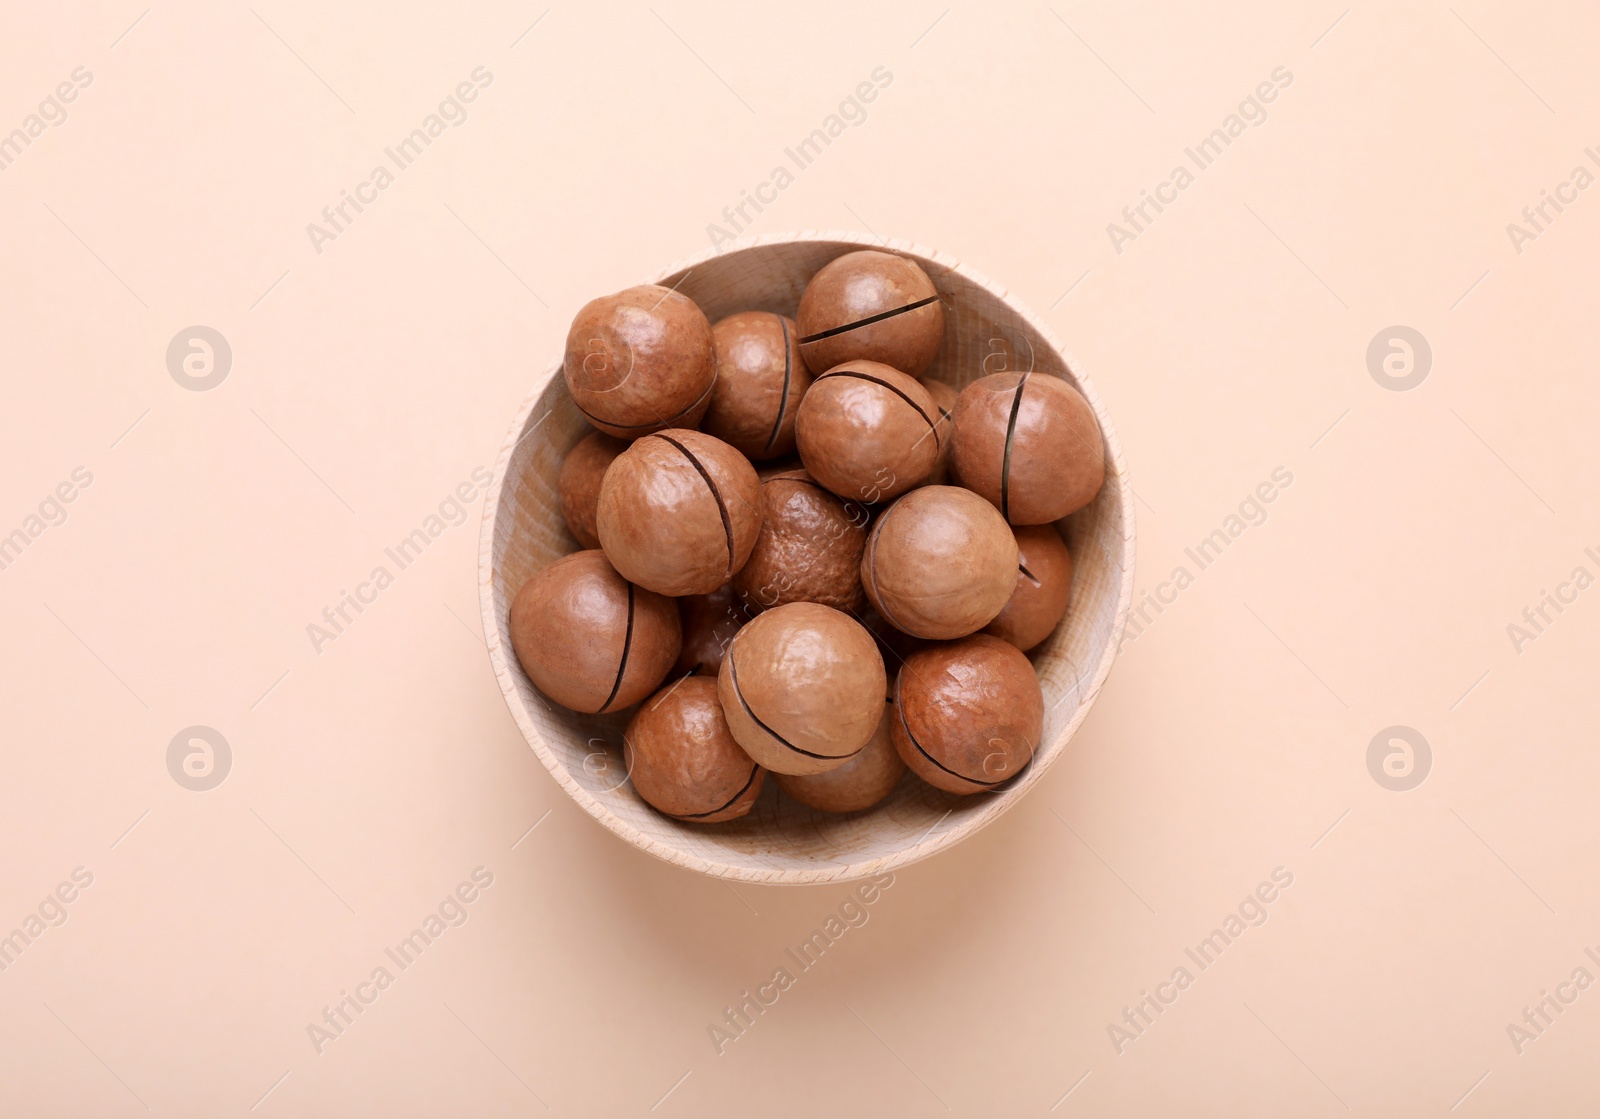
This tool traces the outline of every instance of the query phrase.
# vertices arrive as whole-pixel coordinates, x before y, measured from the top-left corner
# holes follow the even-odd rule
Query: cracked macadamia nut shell
[[[666,815],[689,822],[718,823],[746,815],[760,793],[764,772],[733,740],[718,700],[716,682],[706,677],[690,677],[668,686],[640,705],[624,732],[624,762],[634,789],[645,801]]]
[[[1104,481],[1104,444],[1094,413],[1082,395],[1062,378],[1040,373],[1001,372],[974,381],[961,392],[954,412],[951,445],[952,465],[962,484],[990,501],[1012,525],[1053,523],[1090,503]]]
[[[797,446],[806,470],[825,487],[841,497],[870,504],[889,500],[924,482],[937,467],[940,456],[939,412],[927,390],[915,379],[887,365],[861,360],[843,363],[817,377],[801,403],[797,424]]]
[[[575,538],[584,549],[599,548],[596,526],[596,515],[600,490],[604,475],[611,462],[628,447],[626,442],[600,432],[594,432],[579,441],[565,457],[558,478],[558,492],[563,519]]]
[[[855,621],[837,610],[816,603],[790,603],[759,614],[734,635],[718,676],[719,698],[736,741],[766,770],[799,775],[823,772],[842,764],[866,745],[879,722],[887,683],[883,663],[871,635]]]
[[[1056,524],[1017,526],[1014,531],[1019,553],[1019,567],[1015,589],[1002,611],[984,628],[984,632],[1000,638],[1026,652],[1047,638],[1067,612],[1072,578],[1072,559]]]
[[[716,355],[716,380],[701,429],[731,445],[753,460],[770,460],[792,453],[795,443],[794,427],[799,404],[813,378],[800,356],[795,323],[783,315],[749,310],[720,319],[712,328]]]
[[[639,701],[659,685],[679,654],[681,634],[677,607],[670,599],[627,582],[597,549],[568,554],[534,574],[517,593],[510,610],[510,634],[519,662],[537,688],[555,702],[581,713],[617,711]]]
[[[735,593],[732,584],[726,584],[707,595],[682,596],[676,600],[682,628],[682,648],[674,669],[675,674],[693,673],[706,676],[715,676],[719,670],[726,648],[733,636],[751,615]]]
[[[1012,596],[1018,573],[1018,548],[1012,531],[991,505],[965,488],[929,485],[906,494],[881,515],[869,535],[861,564],[861,579],[868,598],[879,614],[891,625],[915,637],[946,641],[971,634],[991,622]]]
[[[715,350],[710,322],[692,299],[659,285],[642,285],[593,300],[579,310],[568,332],[563,365],[564,377],[574,404],[594,426],[618,438],[632,439],[667,428],[696,426],[708,407],[716,374]]]
[[[915,377],[920,376],[937,352],[944,333],[944,311],[933,282],[919,265],[904,257],[876,250],[862,250],[843,254],[819,270],[804,289],[796,317],[801,352],[809,368],[818,374],[844,361],[861,359],[884,363]]]
[[[695,430],[670,429],[639,438],[611,464],[603,480],[597,514],[598,536],[609,560],[626,578],[657,593],[674,596],[708,594],[729,581],[748,559],[762,524],[758,475],[747,459],[727,444]]]
[[[963,639],[930,647],[910,657],[898,673],[894,695],[897,717],[891,727],[892,740],[904,763],[930,785],[952,793],[969,794],[994,790],[1027,767],[1040,743],[1044,710],[1039,679],[1026,656],[1010,644],[983,633]]]
[[[747,563],[734,578],[733,585],[743,602],[753,611],[797,601],[816,602],[855,614],[866,605],[860,582],[860,561],[867,535],[868,512],[863,505],[844,501],[815,482],[803,469],[768,476],[762,480],[763,520],[758,539]]]
[[[926,481],[929,485],[959,484],[952,476],[949,468],[951,431],[954,407],[960,391],[945,381],[925,379],[920,382],[933,400],[937,413],[936,425],[939,442],[939,456],[935,468]]]
[[[906,768],[891,740],[891,728],[896,714],[891,702],[884,702],[883,716],[871,739],[856,755],[840,766],[822,773],[802,776],[783,774],[774,775],[778,784],[789,796],[815,809],[836,813],[863,811],[879,803],[893,790]]]

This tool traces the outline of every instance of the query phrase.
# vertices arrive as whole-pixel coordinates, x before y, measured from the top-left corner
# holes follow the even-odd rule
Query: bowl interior
[[[1120,447],[1097,396],[1041,325],[983,278],[928,250],[893,244],[885,246],[919,261],[937,285],[946,309],[944,344],[926,376],[961,386],[988,373],[1018,368],[1062,376],[1083,391],[1097,414],[1106,441],[1107,481],[1092,504],[1063,525],[1075,565],[1067,620],[1031,655],[1042,681],[1046,710],[1041,746],[1028,770],[998,792],[964,797],[939,792],[907,774],[887,800],[871,811],[842,817],[817,811],[782,796],[770,778],[753,810],[741,820],[717,825],[686,824],[659,815],[635,794],[622,768],[622,732],[632,711],[596,716],[573,713],[543,699],[516,662],[509,635],[509,607],[516,592],[539,568],[578,548],[560,514],[556,480],[564,455],[590,428],[570,400],[558,362],[539,378],[498,461],[488,502],[480,557],[484,624],[493,664],[513,715],[534,750],[567,792],[594,817],[634,844],[666,860],[713,875],[760,882],[838,882],[882,872],[955,843],[997,817],[1041,777],[1079,725],[1110,667],[1132,589],[1133,523]],[[656,280],[693,298],[713,322],[736,311],[756,309],[793,315],[806,282],[822,265],[845,252],[880,244],[835,234],[763,239],[685,265]]]

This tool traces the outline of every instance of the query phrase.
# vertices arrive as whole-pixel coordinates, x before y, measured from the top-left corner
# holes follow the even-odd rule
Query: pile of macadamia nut
[[[567,338],[563,374],[573,402],[596,429],[570,450],[559,475],[560,508],[581,549],[548,565],[522,586],[511,607],[511,635],[520,664],[546,697],[579,713],[615,712],[638,704],[624,732],[624,763],[635,792],[663,815],[710,824],[746,815],[770,770],[785,794],[820,811],[860,812],[884,800],[909,768],[917,778],[956,795],[995,791],[1029,765],[1041,737],[1045,704],[1028,652],[1051,634],[1067,612],[1073,564],[1056,522],[1091,502],[1104,480],[1103,441],[1089,403],[1063,378],[1043,372],[993,372],[958,390],[940,381],[920,380],[943,340],[945,307],[921,266],[887,251],[853,251],[828,263],[809,281],[793,318],[767,311],[741,311],[712,324],[691,298],[661,286],[643,285],[592,301],[578,312]]]

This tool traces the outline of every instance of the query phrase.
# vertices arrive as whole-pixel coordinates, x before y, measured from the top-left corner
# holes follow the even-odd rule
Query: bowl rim
[[[744,236],[677,262],[645,282],[659,284],[727,254],[777,244],[827,242],[902,253],[934,263],[993,295],[1043,338],[1060,357],[1093,410],[1104,439],[1107,459],[1106,484],[1116,484],[1121,502],[1120,530],[1122,571],[1110,635],[1103,654],[1087,675],[1074,712],[1049,745],[1058,745],[1042,763],[1036,760],[1009,789],[947,830],[928,838],[955,809],[950,809],[916,841],[890,855],[783,870],[762,870],[708,859],[660,841],[634,827],[575,780],[535,724],[517,689],[520,669],[501,635],[494,586],[494,539],[510,460],[518,444],[532,432],[525,430],[532,411],[563,365],[559,360],[537,377],[518,409],[495,463],[480,522],[478,562],[480,616],[490,662],[510,713],[528,745],[567,795],[599,823],[632,845],[668,863],[714,877],[757,884],[817,884],[852,881],[904,867],[963,841],[1005,813],[1058,759],[1087,716],[1115,662],[1133,595],[1136,549],[1134,496],[1121,443],[1091,379],[1049,326],[1003,286],[950,256],[918,243],[837,230],[803,230]]]

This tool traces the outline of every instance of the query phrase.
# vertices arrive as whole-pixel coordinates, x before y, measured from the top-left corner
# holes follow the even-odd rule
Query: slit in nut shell
[[[759,795],[765,773],[733,740],[718,700],[715,681],[705,677],[689,677],[672,684],[641,704],[624,732],[624,762],[635,791],[660,812],[686,822],[719,823],[746,815]]]
[[[906,768],[891,740],[891,728],[895,712],[892,702],[885,700],[883,717],[868,744],[843,765],[819,774],[800,776],[780,774],[774,776],[781,788],[792,798],[817,810],[835,813],[847,813],[863,811],[880,803],[895,787]]]
[[[797,422],[797,446],[806,471],[839,497],[870,504],[887,501],[925,482],[932,475],[940,460],[941,437],[938,408],[921,382],[889,366],[861,359],[836,366],[817,378],[802,401]]]
[[[1044,712],[1042,690],[1031,662],[1015,647],[990,635],[978,634],[961,640],[933,646],[909,657],[896,678],[895,697],[896,718],[891,726],[891,738],[904,763],[927,783],[948,792],[969,795],[998,789],[1028,766],[1040,742]]]
[[[862,359],[887,364],[913,377],[920,376],[936,354],[944,334],[944,313],[937,289],[921,266],[906,257],[877,250],[861,250],[843,254],[820,269],[806,286],[796,316],[801,352],[810,369],[819,373],[847,360]]]
[[[626,581],[597,549],[567,555],[537,572],[517,593],[510,611],[511,640],[518,660],[536,687],[553,701],[583,714],[616,711],[638,702],[658,686],[679,655],[682,633],[676,605],[669,599]]]
[[[846,614],[820,604],[800,602],[783,605],[757,615],[734,636],[718,675],[718,692],[733,736],[758,764],[774,772],[799,775],[823,772],[845,763],[867,743],[880,721],[886,677],[881,657],[870,634]]]
[[[1091,502],[1104,481],[1104,446],[1098,424],[1086,399],[1062,378],[1042,373],[1001,372],[979,379],[962,390],[954,410],[951,443],[951,464],[963,485],[984,497],[1013,525],[1043,524],[1060,520]]]
[[[668,429],[637,440],[611,464],[603,480],[597,512],[597,532],[608,559],[625,577],[657,593],[674,596],[708,594],[729,581],[748,559],[761,527],[759,480],[750,462],[730,445],[696,430]]]

